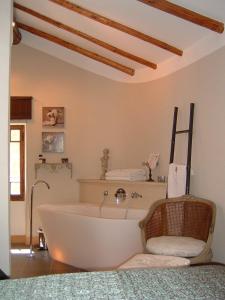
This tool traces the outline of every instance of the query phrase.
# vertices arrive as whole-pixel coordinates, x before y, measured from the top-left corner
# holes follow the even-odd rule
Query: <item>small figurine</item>
[[[69,162],[68,158],[61,158],[61,162],[67,164]]]
[[[42,162],[40,163],[46,163],[46,159],[44,158],[42,154],[39,154],[38,158],[39,157],[38,159]]]
[[[103,151],[103,155],[100,160],[101,160],[101,163],[102,173],[100,177],[101,180],[104,180],[105,179],[105,175],[108,169],[109,152],[109,149],[105,148]]]

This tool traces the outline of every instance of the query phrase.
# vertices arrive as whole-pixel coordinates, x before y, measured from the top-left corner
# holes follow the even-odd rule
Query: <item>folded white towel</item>
[[[186,190],[186,165],[178,165],[173,163],[169,165],[168,184],[168,198],[177,197],[184,195]]]
[[[114,176],[116,177],[110,176],[106,176],[105,179],[108,180],[119,180],[134,181],[146,181],[147,179],[147,177],[145,176],[135,176],[137,177],[133,176],[129,177],[130,176]]]
[[[131,176],[146,176],[146,170],[144,169],[116,169],[114,170],[108,171],[106,174],[107,177],[112,176],[112,177],[116,177],[119,176],[117,177],[126,176],[124,177]]]

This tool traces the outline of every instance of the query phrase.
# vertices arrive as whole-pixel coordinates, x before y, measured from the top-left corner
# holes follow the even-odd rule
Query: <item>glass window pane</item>
[[[18,129],[12,129],[11,132],[11,141],[20,141],[20,130]]]
[[[10,145],[10,182],[20,182],[20,143],[18,142],[11,142]]]
[[[14,182],[10,184],[10,191],[11,195],[20,195],[21,191],[20,193],[20,183],[16,183]]]

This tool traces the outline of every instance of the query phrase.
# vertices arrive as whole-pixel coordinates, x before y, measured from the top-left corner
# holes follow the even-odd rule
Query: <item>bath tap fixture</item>
[[[132,199],[137,198],[142,198],[142,195],[136,192],[132,192],[131,194],[131,198],[134,198]]]
[[[34,188],[37,184],[41,183],[46,185],[49,190],[50,188],[50,187],[48,183],[43,180],[38,180],[32,185],[31,192],[31,196],[30,200],[31,198],[30,205],[30,242],[29,240],[30,246],[30,256],[33,256],[33,252],[32,235],[32,231],[33,215],[33,196]]]
[[[119,188],[119,190],[118,188],[115,194],[116,199],[116,203],[118,204],[126,199],[126,193],[124,189],[123,188]]]

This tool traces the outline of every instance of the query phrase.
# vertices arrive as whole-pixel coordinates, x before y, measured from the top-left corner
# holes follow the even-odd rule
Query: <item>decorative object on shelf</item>
[[[148,168],[149,176],[150,177],[146,180],[152,182],[154,181],[152,178],[152,174],[151,169],[149,165],[148,161],[144,162],[143,161],[142,165]]]
[[[100,160],[101,160],[101,166],[102,172],[100,178],[100,179],[104,180],[105,179],[105,175],[108,169],[109,152],[109,151],[108,147],[107,149],[106,147],[103,151],[103,155]]]
[[[153,153],[152,152],[149,156],[148,161],[144,162],[143,161],[143,165],[147,167],[149,171],[149,178],[150,179],[146,180],[151,182],[155,180],[152,179],[152,170],[155,169],[158,164],[159,158],[159,154]]]
[[[64,127],[64,107],[43,107],[42,110],[42,125],[45,127],[60,127],[60,128]]]
[[[69,162],[68,158],[61,158],[61,162],[64,163],[68,163]]]
[[[42,132],[42,152],[59,153],[64,152],[64,133],[62,132]]]
[[[42,154],[39,154],[38,158],[39,156],[38,160],[39,159],[40,162],[41,160],[41,163],[46,163],[46,159],[44,158]]]
[[[165,176],[158,176],[158,182],[166,183],[165,182],[167,181],[167,177]]]
[[[64,168],[68,168],[66,169],[70,170],[70,176],[72,179],[72,163],[43,163],[45,164],[39,163],[35,163],[35,178],[37,178],[37,174],[39,169],[43,168],[50,171],[50,172],[55,173],[59,170],[63,169]]]

